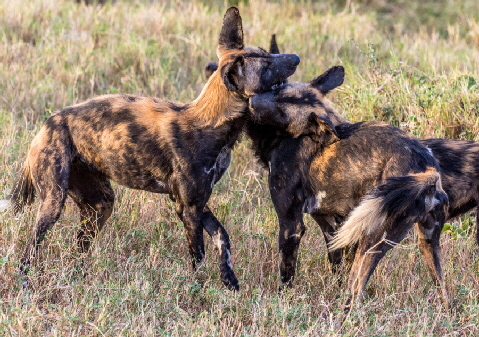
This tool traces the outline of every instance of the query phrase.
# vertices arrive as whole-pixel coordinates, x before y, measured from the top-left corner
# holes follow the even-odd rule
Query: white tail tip
[[[0,200],[0,212],[2,212],[6,210],[10,205],[9,200],[3,199],[4,200]]]

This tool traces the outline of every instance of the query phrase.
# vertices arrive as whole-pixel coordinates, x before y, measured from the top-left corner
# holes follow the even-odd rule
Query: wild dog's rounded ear
[[[322,115],[316,115],[315,113],[311,113],[310,118],[312,122],[313,126],[314,137],[313,138],[327,145],[334,143],[340,139],[334,126],[330,119],[326,116]],[[315,130],[314,128],[315,125]]]
[[[240,79],[243,75],[244,58],[242,56],[238,56],[234,61],[222,66],[221,70],[221,77],[227,89],[231,91],[238,91],[240,88]]]
[[[243,36],[242,21],[238,8],[234,7],[229,7],[224,16],[222,29],[220,33],[219,40],[219,44],[217,50],[217,54],[220,59],[222,54],[228,50],[236,49],[240,50],[244,48]]]
[[[217,64],[212,62],[208,62],[205,67],[205,76],[207,80],[209,79],[214,72],[218,69],[218,65]]]
[[[311,81],[311,85],[316,88],[324,94],[326,94],[330,91],[334,89],[343,83],[345,74],[343,66],[334,66],[321,75],[317,77]]]
[[[270,44],[270,48],[269,50],[270,54],[280,54],[280,51],[276,41],[276,34],[272,34]]]

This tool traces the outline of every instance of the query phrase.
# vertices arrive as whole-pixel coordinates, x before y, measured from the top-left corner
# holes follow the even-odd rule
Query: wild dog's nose
[[[288,63],[290,67],[291,66],[296,67],[300,62],[300,58],[298,55],[294,54],[276,54]]]
[[[272,93],[271,92],[268,92],[261,94],[250,97],[249,102],[249,106],[256,114],[269,112],[270,110],[274,110],[275,105],[274,104],[274,97]]]
[[[299,56],[295,54],[291,54],[292,63],[296,66],[300,63],[300,58]]]
[[[271,56],[278,59],[279,60],[289,67],[296,67],[300,62],[300,58],[298,55],[294,54],[272,54]]]

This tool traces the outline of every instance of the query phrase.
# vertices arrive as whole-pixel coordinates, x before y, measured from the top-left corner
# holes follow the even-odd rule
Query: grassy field
[[[232,166],[216,187],[209,205],[228,230],[232,241],[232,257],[242,291],[234,294],[221,285],[211,240],[206,236],[207,262],[197,274],[191,271],[182,222],[178,220],[168,197],[114,186],[117,199],[113,215],[82,265],[74,244],[80,217],[72,201],[68,201],[63,216],[50,233],[40,257],[32,266],[30,291],[22,291],[18,276],[18,263],[26,241],[31,234],[36,209],[35,205],[18,217],[1,213],[0,232],[0,336],[428,336],[471,336],[479,334],[479,248],[474,244],[475,220],[470,214],[454,221],[442,238],[444,274],[453,308],[445,310],[427,272],[412,234],[384,258],[369,283],[367,299],[347,317],[340,315],[347,273],[338,278],[330,273],[324,242],[319,228],[306,216],[308,231],[301,244],[299,268],[295,288],[278,297],[278,282],[277,221],[268,193],[266,171],[254,160],[246,138],[235,148]],[[65,0],[0,0],[0,200],[7,194],[24,159],[30,142],[42,123],[53,111],[97,95],[116,92],[162,97],[185,102],[193,99],[204,83],[203,68],[207,61],[216,61],[215,49],[223,15],[230,3],[212,0],[174,1],[118,1],[101,6],[88,6]],[[333,65],[342,64],[347,71],[345,84],[330,95],[336,107],[350,120],[386,120],[419,137],[446,137],[479,140],[479,2],[475,0],[393,0],[268,2],[251,0],[239,3],[247,44],[267,47],[271,33],[276,33],[281,51],[297,53],[303,59],[293,79],[308,81]]]

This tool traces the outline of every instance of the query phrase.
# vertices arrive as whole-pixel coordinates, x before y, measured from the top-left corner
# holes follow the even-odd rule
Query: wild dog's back
[[[158,185],[160,181],[164,181],[171,172],[171,159],[173,152],[169,145],[174,126],[183,127],[178,113],[185,105],[155,98],[139,97],[128,95],[106,95],[92,99],[80,104],[65,108],[49,118],[44,124],[40,133],[36,138],[40,143],[33,141],[29,159],[36,161],[32,156],[35,151],[48,151],[56,139],[61,140],[66,137],[72,141],[71,154],[73,161],[77,160],[89,165],[91,169],[123,185],[133,188],[149,190],[155,192],[167,192]]]
[[[439,172],[437,163],[433,156],[425,150],[418,140],[399,129],[383,122],[362,122],[354,124],[341,124],[335,128],[341,140],[329,146],[322,153],[317,153],[311,164],[310,171],[311,182],[314,191],[323,191],[320,213],[333,214],[345,218],[370,189],[384,181],[387,177],[402,176],[425,171],[428,167],[436,168]]]

